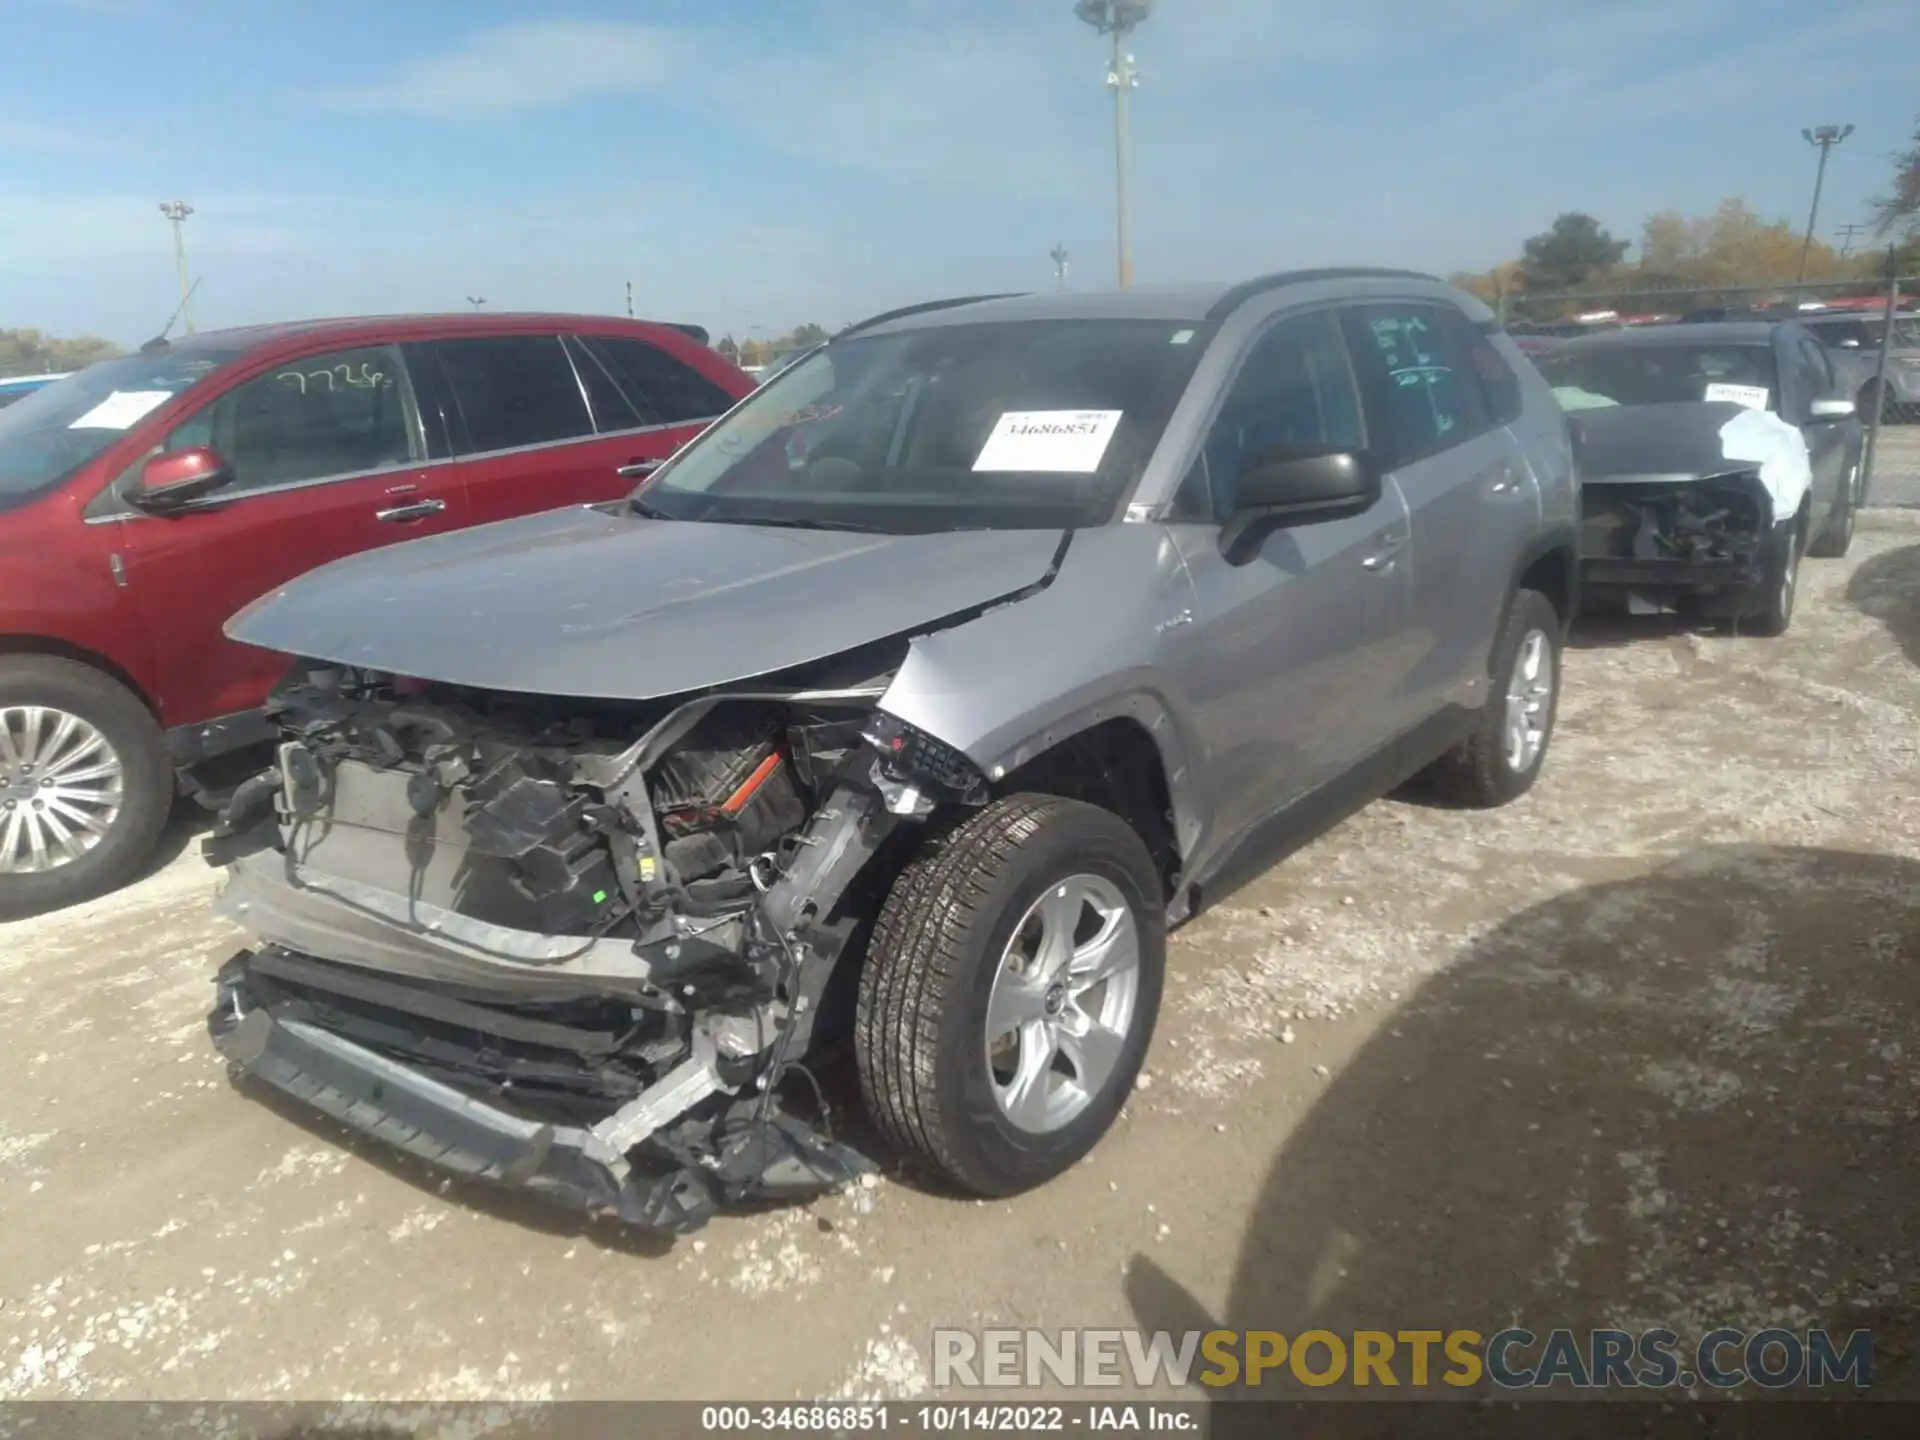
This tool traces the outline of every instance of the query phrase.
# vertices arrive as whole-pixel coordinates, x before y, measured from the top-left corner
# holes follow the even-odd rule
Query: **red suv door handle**
[[[404,522],[421,519],[444,512],[447,503],[441,499],[426,499],[375,511],[375,519],[386,522]]]

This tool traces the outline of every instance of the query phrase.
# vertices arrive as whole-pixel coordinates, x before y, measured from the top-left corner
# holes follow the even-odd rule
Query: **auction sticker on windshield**
[[[972,467],[974,472],[1036,472],[1089,474],[1095,472],[1124,412],[1116,410],[1004,412],[999,418]]]
[[[172,397],[171,391],[115,391],[69,424],[69,429],[96,429],[125,430]]]
[[[1752,409],[1763,410],[1767,408],[1769,392],[1767,387],[1728,383],[1708,383],[1702,399],[1707,402],[1729,402],[1739,404]]]

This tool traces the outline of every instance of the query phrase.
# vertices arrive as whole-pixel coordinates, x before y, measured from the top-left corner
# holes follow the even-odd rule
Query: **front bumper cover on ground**
[[[535,1121],[489,1104],[292,1014],[274,1014],[248,994],[244,954],[223,968],[209,1030],[216,1048],[235,1068],[367,1136],[460,1177],[530,1193],[592,1217],[610,1217],[637,1227],[676,1234],[698,1229],[724,1204],[757,1197],[790,1197],[840,1188],[875,1168],[858,1154],[821,1136],[790,1116],[772,1113],[703,1166],[680,1166],[658,1175],[641,1174],[590,1129]]]

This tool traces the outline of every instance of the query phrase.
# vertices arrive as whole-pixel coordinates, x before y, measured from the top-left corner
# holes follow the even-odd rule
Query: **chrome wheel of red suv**
[[[51,706],[21,705],[0,709],[0,874],[51,871],[81,859],[109,833],[123,806],[125,768],[120,756],[96,725],[74,714]]]

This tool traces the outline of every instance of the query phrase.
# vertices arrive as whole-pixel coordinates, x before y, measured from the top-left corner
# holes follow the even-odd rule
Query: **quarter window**
[[[465,432],[467,453],[481,453],[554,443],[592,435],[593,426],[578,378],[558,335],[476,337],[437,342],[434,347]]]
[[[584,342],[603,362],[628,399],[653,424],[677,424],[711,419],[729,410],[735,401],[724,389],[688,365],[645,341],[625,338],[593,337]]]

